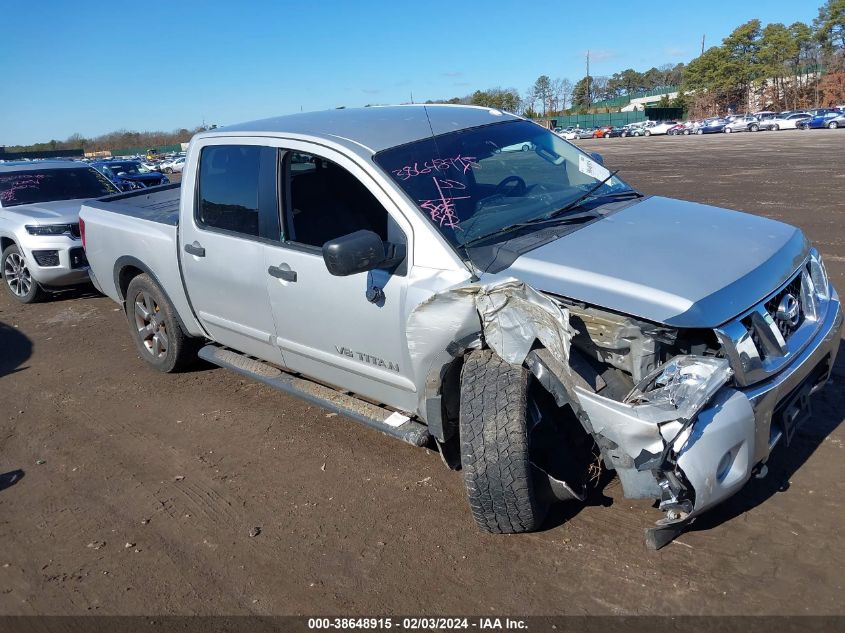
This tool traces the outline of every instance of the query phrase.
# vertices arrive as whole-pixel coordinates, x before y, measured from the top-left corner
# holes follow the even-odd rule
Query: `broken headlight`
[[[816,249],[812,249],[810,256],[809,263],[810,274],[816,296],[820,299],[827,300],[830,298],[828,278],[824,264],[820,254]]]
[[[691,420],[699,411],[733,375],[727,359],[722,358],[681,355],[673,358],[652,372],[635,387],[623,401],[627,404],[638,405],[647,404],[672,413],[677,418]]]

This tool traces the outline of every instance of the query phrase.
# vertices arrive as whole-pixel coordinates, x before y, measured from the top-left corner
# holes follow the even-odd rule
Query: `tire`
[[[17,245],[13,244],[2,251],[0,268],[2,273],[5,288],[9,295],[18,302],[26,304],[36,303],[44,298],[46,294],[36,280],[32,278],[25,258]]]
[[[164,172],[167,174],[172,174],[173,172],[172,168],[168,168],[170,167],[166,168],[165,168]]]
[[[166,373],[180,371],[196,360],[196,356],[199,340],[189,337],[183,330],[176,316],[175,310],[160,287],[146,274],[141,274],[132,279],[126,292],[125,307],[130,333],[143,360],[157,370]]]
[[[683,131],[683,135],[690,135],[690,130],[686,129]]]
[[[723,131],[725,132],[723,133],[732,133],[732,129],[728,127],[725,127]]]
[[[700,129],[695,132],[699,135],[703,135],[703,130]]]
[[[528,144],[523,144],[521,148],[521,151],[523,152],[527,152],[531,149],[530,148]]]
[[[774,124],[770,129],[773,131],[779,131],[780,129],[778,124]]]
[[[489,350],[479,350],[468,355],[464,363],[461,378],[459,419],[462,467],[469,504],[476,523],[481,530],[492,533],[515,533],[532,531],[540,527],[548,509],[548,503],[540,501],[533,478],[529,452],[528,418],[529,414],[529,371],[523,367],[509,364]]]
[[[758,125],[752,125],[750,126],[749,127],[749,131],[753,132],[757,132],[760,129]]]
[[[833,121],[828,124],[828,129],[837,129],[838,127],[838,123],[834,121]]]
[[[646,136],[651,136],[651,132],[650,130],[646,130],[644,134]]]

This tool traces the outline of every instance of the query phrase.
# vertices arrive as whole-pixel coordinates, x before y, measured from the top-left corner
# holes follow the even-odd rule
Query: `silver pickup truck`
[[[80,213],[83,238],[95,285],[125,308],[129,329],[143,359],[162,372],[180,369],[197,356],[301,397],[415,445],[437,447],[448,467],[462,468],[472,514],[481,529],[502,534],[538,529],[550,505],[559,500],[583,501],[605,470],[615,470],[628,497],[656,499],[664,515],[645,534],[650,548],[662,547],[700,514],[738,491],[753,476],[764,476],[771,449],[780,441],[787,444],[809,413],[809,395],[826,383],[839,347],[843,315],[819,254],[793,226],[742,213],[638,193],[605,168],[599,155],[588,155],[551,132],[520,117],[486,108],[420,105],[320,112],[264,120],[198,134],[191,141],[181,185],[112,196],[85,205]]]

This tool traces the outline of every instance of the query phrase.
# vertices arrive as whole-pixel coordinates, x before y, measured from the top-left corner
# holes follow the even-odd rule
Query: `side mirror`
[[[593,160],[601,165],[604,165],[603,159],[602,155],[597,152],[593,152],[589,155]]]
[[[336,238],[325,243],[322,248],[323,259],[330,274],[337,276],[346,276],[368,271],[378,268],[387,262],[387,258],[385,254],[385,244],[375,232],[367,230],[361,230]]]

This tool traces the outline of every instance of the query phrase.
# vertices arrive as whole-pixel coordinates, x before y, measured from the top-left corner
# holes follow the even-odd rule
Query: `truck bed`
[[[180,182],[167,185],[117,194],[99,199],[94,203],[97,208],[111,212],[174,226],[178,225],[180,192]]]
[[[188,334],[198,336],[204,332],[194,318],[181,278],[178,245],[180,188],[179,183],[114,195],[84,203],[80,211],[80,217],[85,223],[86,252],[93,281],[100,291],[122,304],[126,280],[139,272],[146,273],[161,287],[175,308]]]

